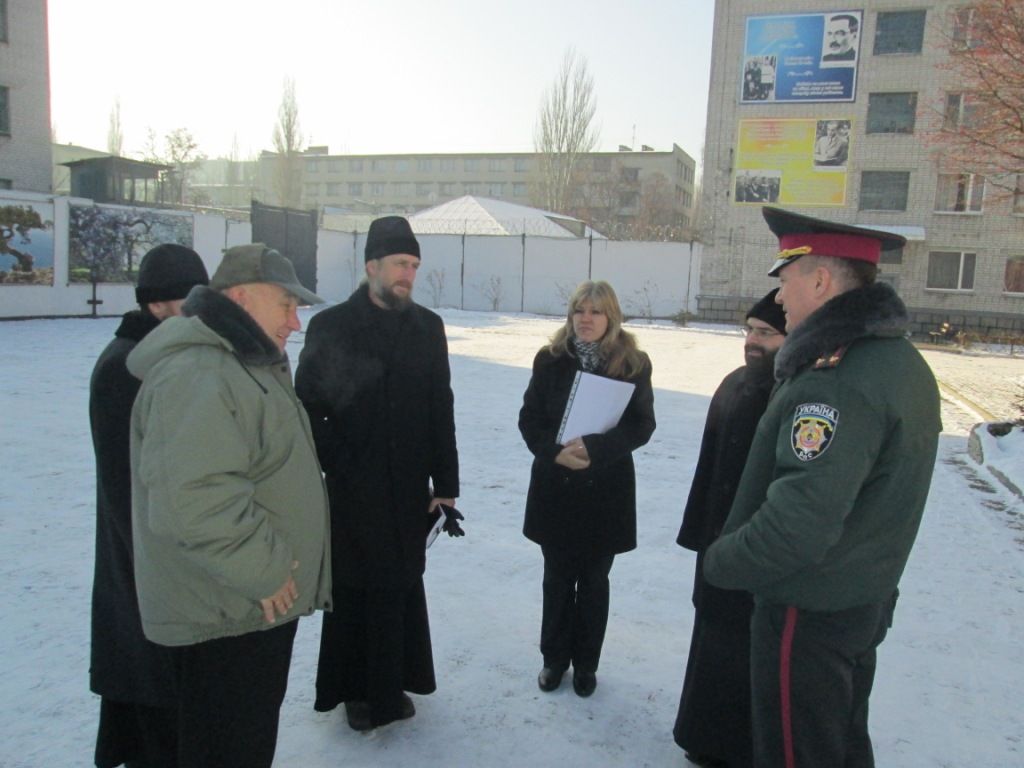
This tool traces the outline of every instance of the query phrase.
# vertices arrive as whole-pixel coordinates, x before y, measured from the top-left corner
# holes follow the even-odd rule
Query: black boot
[[[538,685],[540,689],[545,692],[550,692],[556,690],[560,685],[565,671],[565,667],[552,667],[544,666],[538,676]]]
[[[573,678],[573,687],[576,694],[581,697],[588,697],[593,694],[597,684],[596,676],[594,672],[585,671],[574,669]]]

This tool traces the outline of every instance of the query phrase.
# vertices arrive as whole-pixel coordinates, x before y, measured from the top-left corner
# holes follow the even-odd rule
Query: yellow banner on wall
[[[809,119],[748,119],[739,121],[733,191],[735,204],[760,204],[771,203],[799,206],[843,206],[846,202],[847,166],[850,154],[851,120],[844,118]]]

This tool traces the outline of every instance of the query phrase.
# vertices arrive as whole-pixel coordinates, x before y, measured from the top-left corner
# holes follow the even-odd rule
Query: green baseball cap
[[[280,286],[299,299],[301,304],[306,305],[325,303],[323,299],[304,287],[297,278],[292,262],[278,251],[268,247],[262,243],[247,244],[224,249],[222,260],[210,281],[209,288],[220,291],[240,284],[257,283],[268,283]]]

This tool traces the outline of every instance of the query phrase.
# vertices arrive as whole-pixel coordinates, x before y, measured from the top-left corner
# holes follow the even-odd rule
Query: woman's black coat
[[[535,357],[532,375],[519,416],[519,428],[527,446],[534,455],[523,530],[526,537],[540,545],[593,556],[607,556],[629,551],[636,547],[636,517],[635,476],[632,451],[648,442],[655,428],[650,362],[645,355],[642,370],[632,380],[636,388],[619,424],[604,434],[587,435],[582,438],[592,463],[586,470],[570,470],[554,462],[562,447],[556,440],[571,387],[580,365],[575,357],[568,355],[555,356],[545,347]]]
[[[413,584],[424,573],[426,524],[431,485],[436,497],[457,497],[460,489],[447,342],[441,317],[414,303],[405,311],[381,310],[371,303],[365,283],[345,302],[317,313],[310,322],[296,374],[296,391],[309,413],[318,453],[328,487],[331,506],[333,580],[336,585],[404,588]]]
[[[131,410],[141,382],[128,373],[125,358],[142,338],[159,324],[155,318],[137,310],[125,314],[112,340],[98,358],[91,377],[89,411],[96,466],[97,526],[91,626],[90,689],[95,693],[114,700],[152,706],[172,706],[176,699],[173,690],[171,661],[167,649],[148,641],[143,635],[134,580],[131,512],[131,477],[129,459],[129,430]]]

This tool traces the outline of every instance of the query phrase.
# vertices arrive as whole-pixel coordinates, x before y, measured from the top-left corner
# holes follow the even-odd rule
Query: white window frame
[[[959,214],[978,215],[983,213],[985,190],[985,177],[979,174],[969,173],[938,174],[934,212],[938,214]],[[948,197],[952,192],[952,199]]]
[[[933,286],[928,284],[929,277],[926,272],[926,290],[955,293],[969,293],[974,291],[977,274],[977,253],[972,251],[957,251],[953,250],[947,251],[938,250],[928,252],[928,266],[930,270],[932,255],[947,254],[957,254],[959,258],[958,273],[955,287]],[[968,257],[973,257],[973,266],[970,286],[964,286],[965,263]]]

